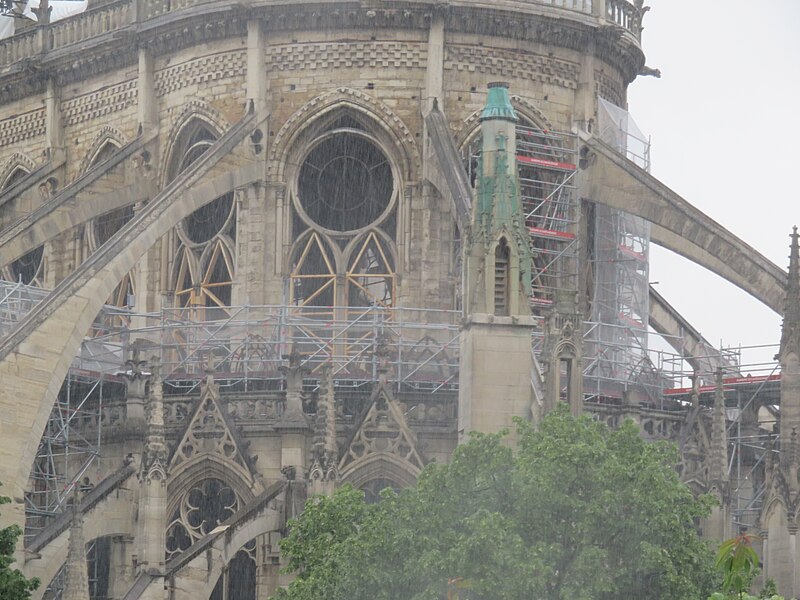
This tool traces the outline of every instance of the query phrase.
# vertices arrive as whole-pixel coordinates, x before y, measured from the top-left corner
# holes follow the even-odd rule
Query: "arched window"
[[[101,215],[88,224],[86,231],[86,245],[89,252],[93,252],[109,240],[126,224],[134,217],[134,207],[131,205],[118,208]],[[135,297],[135,281],[133,272],[128,272],[117,286],[108,300],[107,304],[121,308],[129,307]],[[115,153],[119,151],[119,147],[111,140],[107,140],[93,156],[90,165],[92,166],[100,164],[111,158]]]
[[[172,277],[172,284],[176,306],[192,310],[192,316],[201,320],[223,318],[232,302],[232,286],[235,275],[235,258],[236,210],[233,193],[230,192],[201,207],[182,220],[176,229],[175,259]],[[195,162],[212,146],[218,136],[201,119],[195,119],[184,127],[175,145],[169,168],[171,178],[176,177]]]
[[[510,284],[510,250],[505,238],[502,237],[495,250],[494,298],[495,309],[493,314],[501,316],[509,316]]]
[[[378,503],[381,499],[381,492],[388,488],[398,492],[400,491],[400,486],[390,479],[382,478],[377,478],[369,481],[365,484],[361,486],[361,490],[365,493],[365,503],[372,504]]]
[[[219,578],[209,600],[255,600],[256,586],[256,540],[254,539],[237,552]]]
[[[3,279],[37,287],[43,287],[45,271],[44,246],[42,245],[32,250],[14,261],[2,270]],[[28,171],[22,167],[16,167],[1,185],[0,189],[6,189],[16,184],[28,175]]]
[[[324,117],[299,143],[291,190],[294,214],[292,235],[297,241],[293,249],[289,285],[289,297],[292,304],[307,314],[326,307],[329,312],[337,308],[391,308],[396,305],[397,283],[394,247],[399,184],[398,173],[378,136],[372,136],[369,118],[355,111],[341,110]]]
[[[231,487],[218,478],[207,478],[194,485],[179,498],[178,504],[170,518],[166,538],[166,556],[168,560],[182,553],[233,515],[242,507],[242,500]],[[256,587],[256,559],[257,545],[254,539],[238,551],[218,580],[210,596],[210,600],[236,599],[241,600],[254,600]]]
[[[208,534],[220,524],[234,514],[241,506],[241,500],[233,489],[220,479],[207,478],[194,485],[181,496],[177,506],[169,520],[166,537],[166,558],[170,559],[184,551],[197,541]]]

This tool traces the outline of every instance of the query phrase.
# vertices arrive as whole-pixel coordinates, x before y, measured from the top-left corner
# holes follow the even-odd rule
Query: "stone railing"
[[[120,29],[130,24],[132,20],[132,0],[118,0],[111,3],[87,10],[79,15],[53,23],[49,27],[49,49],[53,50],[61,48],[113,31]]]
[[[605,17],[632,33],[637,39],[641,40],[643,10],[635,6],[627,0],[605,0]]]
[[[597,3],[597,0],[531,0],[535,3],[544,4],[581,12],[588,14],[592,14]]]
[[[41,44],[38,30],[33,29],[20,33],[14,36],[0,41],[0,67],[13,64],[26,58],[34,56],[41,51]]]
[[[39,28],[34,27],[4,40],[0,40],[0,67],[11,65],[26,58],[34,57],[50,50],[59,49],[120,29],[137,21],[145,21],[172,12],[204,4],[214,4],[214,0],[112,0],[82,13],[46,26],[43,45],[38,36]],[[551,6],[604,18],[626,29],[639,40],[641,33],[642,11],[628,0],[526,0],[531,3]]]

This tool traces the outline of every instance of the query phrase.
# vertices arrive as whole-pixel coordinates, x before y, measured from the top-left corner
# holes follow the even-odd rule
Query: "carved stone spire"
[[[164,564],[165,550],[167,496],[167,472],[168,450],[165,437],[163,394],[159,365],[155,363],[152,367],[152,373],[149,379],[146,420],[146,434],[139,480],[140,486],[137,531],[138,563],[141,570],[160,572]]]
[[[718,369],[716,375],[716,388],[713,409],[711,432],[711,444],[709,462],[709,482],[717,485],[728,482],[727,455],[727,429],[723,376],[722,369]]]
[[[83,526],[83,518],[80,508],[80,503],[76,497],[74,502],[72,520],[70,528],[68,552],[66,563],[66,570],[64,590],[62,596],[63,600],[89,600],[88,574]]]
[[[781,343],[778,357],[781,367],[781,410],[780,423],[781,445],[781,464],[786,464],[786,460],[793,460],[793,456],[786,456],[792,431],[800,429],[800,247],[798,230],[795,226],[791,235],[790,261],[788,270]]]
[[[280,427],[295,426],[304,428],[308,427],[308,422],[303,410],[303,385],[304,377],[309,371],[302,364],[302,357],[294,345],[290,353],[282,358],[288,359],[288,366],[280,366],[280,371],[284,374],[286,382],[286,406],[280,421]]]
[[[786,295],[784,303],[784,316],[780,352],[781,356],[791,350],[798,350],[800,327],[800,245],[798,241],[800,237],[796,225],[791,235],[790,258],[786,291]]]
[[[150,381],[146,415],[146,434],[142,464],[142,474],[149,477],[153,469],[160,469],[162,476],[166,479],[166,470],[168,451],[165,436],[165,426],[162,382],[160,374],[160,366],[155,362],[152,366],[152,375]]]
[[[318,397],[314,441],[313,460],[309,475],[312,494],[321,493],[331,493],[334,489],[330,486],[338,479],[338,448],[336,438],[336,415],[335,392],[332,367],[327,365],[323,368]]]

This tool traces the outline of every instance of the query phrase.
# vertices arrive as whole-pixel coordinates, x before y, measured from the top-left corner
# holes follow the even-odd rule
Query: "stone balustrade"
[[[113,0],[69,18],[45,26],[44,42],[37,36],[41,28],[34,27],[4,40],[0,40],[0,75],[3,69],[27,58],[32,58],[49,51],[60,49],[118,30],[139,21],[146,21],[163,15],[204,4],[213,4],[215,0]],[[641,33],[642,11],[628,0],[525,0],[529,4],[539,4],[597,16],[624,28],[639,40]]]
[[[49,33],[49,49],[56,50],[107,33],[118,30],[130,24],[132,20],[132,0],[118,0],[117,1],[88,10],[82,14],[53,23],[48,27]]]
[[[643,11],[635,6],[627,0],[605,0],[606,19],[615,23],[635,35],[638,40],[641,40],[642,21]]]
[[[33,57],[41,51],[41,46],[39,32],[35,29],[24,32],[4,40],[0,40],[0,66],[11,65],[27,58]]]

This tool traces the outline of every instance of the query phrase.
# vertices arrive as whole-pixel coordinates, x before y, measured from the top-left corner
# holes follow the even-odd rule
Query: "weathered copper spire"
[[[478,168],[477,195],[473,208],[471,229],[467,249],[467,277],[465,309],[469,312],[511,316],[530,315],[530,306],[532,258],[530,244],[530,236],[525,224],[516,159],[516,125],[518,118],[511,104],[507,83],[492,83],[489,88],[486,105],[481,115],[482,150]]]
[[[518,117],[510,101],[509,90],[509,85],[505,82],[494,82],[489,84],[488,88],[487,102],[480,116],[480,121],[492,119],[497,119],[510,121],[514,123],[518,122]]]

